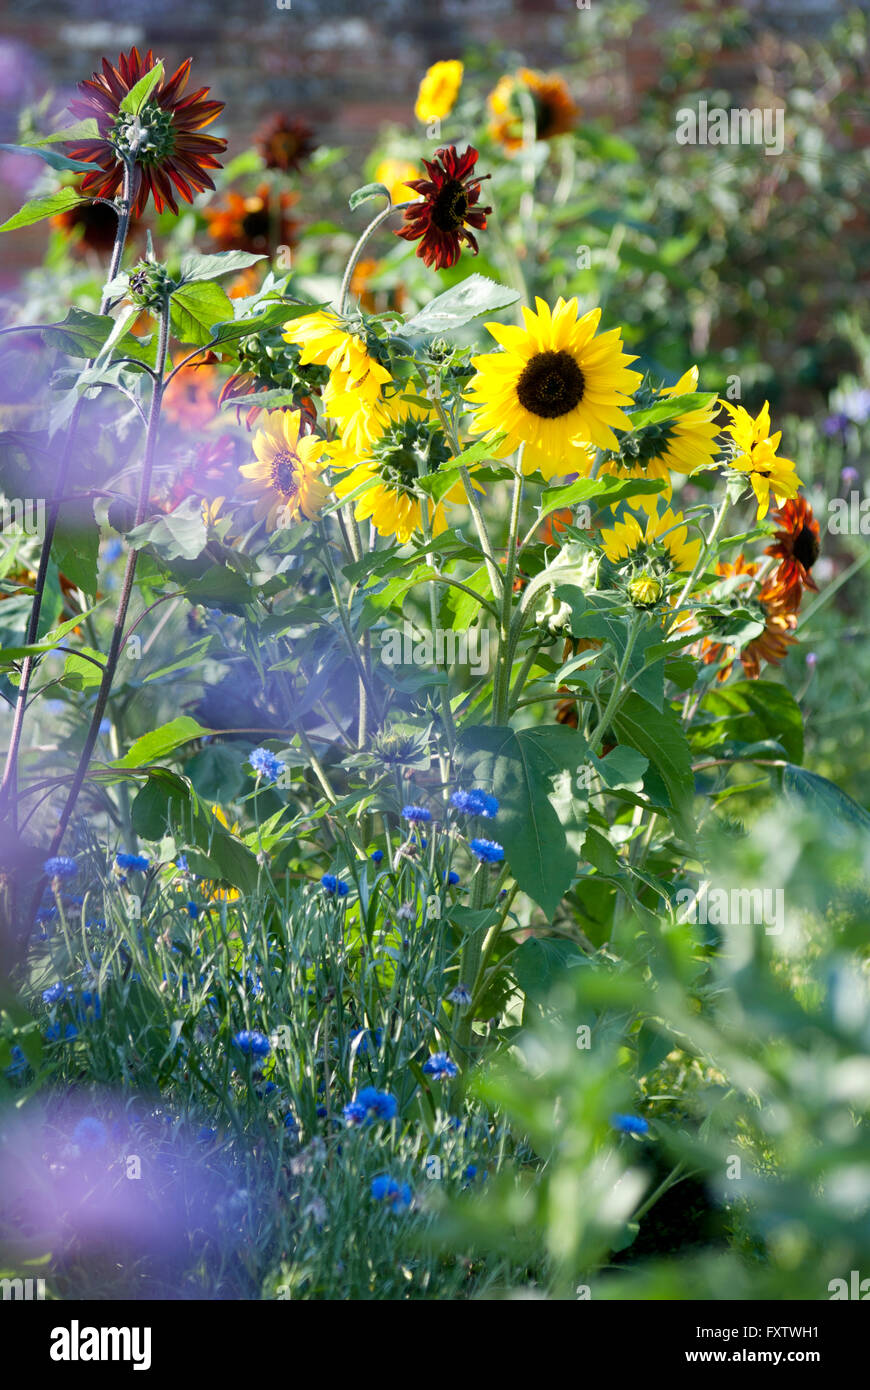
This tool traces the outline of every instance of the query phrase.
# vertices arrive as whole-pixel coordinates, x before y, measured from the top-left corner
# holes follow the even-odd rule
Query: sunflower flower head
[[[488,98],[488,104],[492,117],[489,133],[511,154],[522,147],[525,118],[528,110],[533,111],[535,140],[546,141],[573,130],[581,110],[574,101],[563,79],[557,74],[545,74],[522,67],[517,73],[504,75]]]
[[[343,437],[362,447],[374,430],[373,419],[376,407],[383,402],[383,388],[391,379],[390,371],[376,358],[374,345],[363,331],[351,333],[333,313],[317,311],[288,322],[285,326],[284,341],[301,346],[300,365],[314,364],[327,367],[330,375],[323,392],[324,411],[339,427]]]
[[[260,154],[267,169],[288,173],[297,171],[314,150],[313,130],[303,119],[276,113],[259,127],[254,136],[254,146]]]
[[[668,507],[660,512],[649,506],[643,510],[640,517],[632,513],[601,532],[602,547],[607,558],[628,575],[628,591],[632,601],[644,606],[661,598],[667,583],[672,576],[689,573],[698,560],[701,544],[700,539],[689,540],[687,526],[681,513],[675,513]],[[645,589],[641,581],[656,581]],[[650,600],[654,587],[658,590]]]
[[[415,192],[408,182],[419,177],[419,167],[408,160],[392,157],[388,157],[380,162],[374,172],[374,181],[382,184],[388,189],[392,203],[399,203],[409,200]]]
[[[469,145],[460,157],[453,145],[437,150],[433,160],[422,160],[429,177],[409,180],[408,186],[422,196],[403,211],[404,225],[394,234],[408,241],[419,241],[416,255],[431,269],[449,268],[458,262],[464,241],[477,255],[478,244],[471,228],[482,231],[487,227],[486,218],[493,208],[478,206],[481,183],[491,176],[473,176],[479,151]]]
[[[772,544],[766,548],[765,553],[778,558],[780,562],[771,580],[772,587],[781,594],[784,605],[795,611],[799,608],[805,587],[817,592],[818,587],[812,577],[811,571],[820,554],[820,528],[810,505],[804,497],[799,496],[789,501],[772,517],[778,527]]]
[[[738,657],[746,678],[753,680],[759,678],[762,660],[774,665],[779,665],[797,639],[792,634],[797,624],[797,617],[773,576],[764,580],[757,592],[753,592],[759,571],[758,563],[747,562],[741,553],[734,562],[718,562],[716,574],[731,584],[734,595],[739,595],[740,606],[744,608],[763,625],[762,631],[741,647],[715,640],[715,635],[703,638],[698,653],[705,664],[722,663],[716,679],[721,682],[728,678]]]
[[[619,328],[596,336],[601,310],[596,308],[579,317],[577,299],[559,299],[553,310],[540,298],[536,300],[537,312],[523,307],[524,327],[487,323],[486,328],[504,350],[472,358],[476,374],[469,383],[468,397],[476,411],[474,425],[479,433],[496,432],[505,435],[505,449],[512,450],[526,444],[535,457],[550,461],[552,473],[573,471],[560,465],[566,457],[575,461],[578,444],[618,450],[614,428],[629,430],[631,422],[625,411],[642,376],[628,367],[634,358],[625,354]]]
[[[303,413],[278,410],[268,413],[252,439],[255,461],[241,467],[240,472],[248,480],[241,489],[241,495],[255,500],[254,517],[265,522],[268,531],[304,518],[315,519],[327,498],[329,489],[320,476],[328,454],[324,441],[313,434],[303,434]]]
[[[771,434],[769,406],[766,402],[754,421],[745,408],[725,401],[724,405],[731,416],[731,423],[725,427],[737,452],[728,462],[731,470],[748,478],[756,497],[758,506],[757,517],[763,519],[768,511],[772,495],[779,504],[797,496],[801,481],[797,476],[795,462],[777,455],[781,432]]]
[[[598,472],[622,478],[659,478],[666,484],[664,495],[670,497],[672,472],[684,475],[712,465],[718,456],[718,425],[714,422],[720,406],[715,400],[708,405],[636,427],[618,437],[618,449],[607,451],[598,464]],[[637,409],[655,406],[658,402],[696,392],[698,384],[698,368],[693,366],[673,386],[647,388],[645,382],[634,396]]]
[[[436,472],[452,455],[434,414],[399,397],[394,397],[377,412],[377,432],[363,451],[344,443],[329,446],[334,467],[344,473],[334,488],[338,497],[345,497],[363,487],[354,509],[358,520],[370,519],[376,530],[382,536],[394,535],[401,544],[407,542],[415,532],[424,530],[424,518],[428,518],[436,535],[446,528],[443,500],[435,506],[420,485],[420,478]],[[459,500],[462,494],[460,484],[445,493],[445,501]]]
[[[417,119],[425,124],[446,117],[453,108],[461,86],[464,72],[464,64],[458,60],[445,60],[434,63],[425,73],[420,83],[414,109]]]
[[[71,113],[83,119],[96,119],[99,136],[65,143],[68,155],[97,166],[82,179],[81,190],[88,197],[112,199],[123,184],[125,157],[132,162],[131,202],[133,215],[140,218],[151,195],[158,214],[167,206],[177,215],[176,194],[191,204],[195,193],[215,187],[208,171],[222,167],[217,156],[226,150],[226,140],[200,133],[224,110],[221,102],[207,100],[208,87],[185,95],[192,59],[187,59],[169,79],[161,76],[138,114],[122,111],[123,99],[156,64],[151,49],[143,59],[134,46],[127,55],[121,54],[116,67],[104,58],[101,71],[79,85],[80,98],[70,103]]]

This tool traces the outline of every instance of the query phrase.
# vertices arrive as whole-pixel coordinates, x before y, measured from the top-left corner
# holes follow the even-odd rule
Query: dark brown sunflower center
[[[288,450],[282,450],[274,456],[271,468],[271,477],[274,488],[288,501],[294,497],[299,489],[299,460],[297,455]]]
[[[547,351],[535,355],[529,360],[519,379],[516,389],[518,398],[522,406],[531,413],[544,418],[557,418],[571,411],[582,399],[585,388],[585,378],[575,359],[566,351]]]
[[[447,180],[434,199],[431,212],[431,220],[437,229],[444,232],[454,232],[463,227],[469,204],[466,190],[460,180]]]
[[[267,206],[262,206],[246,213],[241,224],[244,235],[250,240],[259,242],[264,240],[268,237],[269,229],[269,214]]]
[[[794,558],[800,562],[808,572],[819,557],[820,550],[819,541],[812,529],[805,525],[795,539],[793,543],[792,551]]]

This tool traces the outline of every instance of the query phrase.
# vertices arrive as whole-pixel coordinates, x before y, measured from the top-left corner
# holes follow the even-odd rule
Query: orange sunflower
[[[771,582],[782,597],[783,606],[795,612],[799,608],[805,587],[818,592],[818,587],[811,575],[811,571],[820,553],[820,529],[811,507],[803,496],[789,500],[772,517],[780,529],[776,533],[773,544],[767,547],[765,553],[780,559],[780,563]]]
[[[733,668],[734,661],[739,658],[746,678],[751,680],[758,679],[762,661],[775,665],[779,665],[796,639],[791,635],[797,624],[796,614],[783,600],[782,592],[778,588],[774,576],[763,582],[756,598],[744,598],[744,604],[751,609],[757,607],[765,625],[763,631],[740,650],[732,644],[717,643],[705,637],[697,651],[704,664],[724,663],[716,678],[721,682],[727,680]],[[759,564],[745,561],[741,553],[734,562],[718,562],[715,572],[723,578],[738,577],[742,582],[736,587],[750,587],[759,570]]]
[[[542,142],[573,130],[581,109],[574,101],[563,79],[557,74],[545,74],[522,67],[515,75],[508,74],[502,77],[488,99],[488,105],[493,117],[489,133],[509,152],[514,152],[523,145],[523,92],[529,98],[534,109],[536,139]]]
[[[231,191],[204,210],[209,236],[221,250],[242,250],[253,254],[268,253],[275,245],[282,244],[292,247],[297,244],[298,223],[288,212],[296,201],[296,195],[286,191],[274,200],[268,184],[261,184],[253,195],[247,196]]]

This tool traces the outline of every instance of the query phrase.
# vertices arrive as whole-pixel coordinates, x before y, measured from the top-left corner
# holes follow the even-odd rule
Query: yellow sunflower
[[[389,157],[380,162],[374,173],[374,181],[386,185],[393,203],[400,203],[415,199],[420,196],[408,186],[407,180],[420,178],[422,174],[418,166],[408,160]]]
[[[630,429],[630,420],[624,412],[642,376],[627,365],[636,359],[624,353],[619,328],[595,337],[601,311],[596,308],[578,318],[578,301],[559,298],[553,311],[541,298],[536,299],[537,313],[524,307],[525,328],[490,323],[485,326],[504,350],[471,359],[477,373],[469,385],[469,399],[476,409],[474,427],[479,432],[495,431],[506,434],[505,445],[511,451],[523,443],[532,450],[533,458],[559,462],[552,472],[568,472],[576,468],[576,445],[581,442],[603,448],[619,448],[613,428]]]
[[[221,902],[235,902],[241,898],[241,891],[234,887],[216,887],[208,888],[204,886],[204,895],[208,901]],[[218,804],[213,804],[211,808],[213,814],[222,826],[235,838],[239,838],[241,833],[241,825],[236,821],[230,827],[226,814]],[[213,880],[205,880],[204,885],[211,884]]]
[[[716,437],[719,431],[715,421],[720,404],[715,400],[710,406],[688,411],[684,415],[643,426],[619,437],[619,451],[607,453],[599,462],[597,474],[608,474],[622,478],[659,478],[667,483],[667,490],[659,496],[670,497],[670,473],[689,474],[712,463],[718,451]],[[656,394],[655,399],[678,396],[695,392],[698,386],[698,369],[693,365],[673,386],[661,388]]]
[[[370,436],[373,423],[371,419],[374,408],[382,399],[382,387],[391,380],[389,371],[368,352],[364,338],[345,331],[335,314],[317,310],[285,324],[284,340],[301,346],[300,364],[315,363],[329,368],[330,378],[323,392],[324,411],[357,446],[362,446]]]
[[[724,405],[732,417],[732,423],[725,428],[741,452],[738,456],[729,460],[729,467],[748,476],[758,503],[757,519],[765,518],[772,494],[779,506],[798,495],[798,489],[802,484],[796,473],[794,461],[775,455],[781,439],[781,431],[771,435],[769,405],[766,401],[755,421],[742,406],[735,406],[726,401]]]
[[[450,453],[434,413],[397,396],[379,407],[376,416],[377,432],[366,448],[359,450],[343,440],[329,446],[334,467],[345,474],[335,484],[336,495],[343,499],[368,483],[355,504],[355,517],[361,521],[369,519],[381,536],[394,535],[400,543],[406,543],[416,531],[424,531],[424,507],[433,533],[438,536],[445,528],[444,501],[461,501],[465,495],[461,483],[456,483],[436,506],[417,485],[421,474],[430,474],[449,461]]]
[[[258,499],[253,513],[257,520],[265,520],[267,529],[271,530],[304,516],[310,520],[317,516],[330,490],[319,475],[327,459],[327,448],[323,440],[314,435],[301,433],[302,412],[276,410],[268,413],[262,426],[255,434],[251,443],[257,460],[241,467],[240,471],[249,481],[240,488],[241,496]]]
[[[701,540],[688,540],[688,529],[682,513],[674,513],[669,507],[660,513],[651,509],[641,519],[631,513],[611,528],[601,530],[601,540],[605,555],[613,562],[619,564],[627,562],[642,567],[651,576],[665,578],[672,573],[688,573],[692,571],[700,553]]]
[[[424,123],[447,116],[454,106],[463,79],[464,65],[460,60],[438,61],[428,69],[420,83],[414,110],[417,119]]]

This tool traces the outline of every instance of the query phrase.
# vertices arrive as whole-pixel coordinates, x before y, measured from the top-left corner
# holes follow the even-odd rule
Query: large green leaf
[[[71,187],[65,187],[52,194],[30,200],[4,223],[0,227],[0,233],[32,225],[73,207],[85,201],[81,194]]]
[[[571,606],[570,630],[574,638],[596,640],[610,645],[618,662],[623,662],[629,640],[630,620],[613,600],[574,585],[556,587],[555,597]],[[662,709],[664,686],[664,658],[650,660],[646,651],[661,644],[663,634],[660,625],[651,618],[636,629],[625,675],[634,692],[658,710]]]
[[[603,475],[597,478],[581,478],[573,483],[545,491],[542,496],[539,516],[541,520],[557,510],[592,501],[607,505],[635,496],[656,494],[667,486],[663,480],[651,478],[619,478],[609,475]]]
[[[214,326],[233,320],[232,302],[221,287],[213,280],[203,279],[184,285],[173,293],[170,314],[172,331],[181,343],[204,346],[211,342]]]
[[[632,692],[622,705],[614,721],[614,727],[619,743],[625,743],[642,753],[659,772],[668,794],[678,829],[685,836],[691,834],[691,811],[694,792],[694,779],[689,745],[684,734],[679,714],[667,704],[662,710],[656,710]]]
[[[16,154],[35,155],[40,158],[52,168],[59,171],[92,172],[94,165],[90,163],[65,156],[50,148],[35,146],[0,143],[0,149]]]
[[[172,832],[179,844],[187,845],[190,869],[206,877],[226,880],[244,892],[254,892],[257,887],[259,873],[256,857],[248,847],[231,835],[199,800],[186,778],[163,769],[156,769],[149,777],[132,804],[131,814],[134,830],[145,839],[155,841]]]
[[[155,88],[162,81],[164,74],[163,60],[158,60],[129,90],[121,100],[119,110],[125,114],[137,115],[141,112]]]
[[[847,822],[864,830],[870,830],[870,813],[835,784],[822,776],[792,764],[787,764],[783,771],[783,787],[787,794],[824,818]]]
[[[492,826],[491,836],[504,846],[507,862],[519,886],[551,916],[577,873],[577,856],[568,842],[568,828],[562,823],[553,802],[564,785],[564,774],[574,775],[586,758],[586,743],[580,732],[561,726],[515,730],[507,726],[493,727],[477,726],[463,730],[456,746],[466,782],[491,790],[500,802],[498,815]]]
[[[201,501],[196,498],[187,498],[173,512],[151,518],[128,533],[128,540],[137,550],[149,544],[161,559],[168,561],[176,559],[194,560],[200,555],[207,542],[207,527],[202,515]]]
[[[181,260],[179,281],[181,285],[212,281],[229,273],[238,273],[266,258],[263,254],[248,253],[238,250],[228,251],[208,254],[193,252],[186,254]]]
[[[451,332],[485,313],[493,313],[516,302],[519,297],[518,293],[480,274],[473,274],[434,299],[404,325],[402,334],[420,334],[433,335]]]
[[[701,709],[717,717],[715,722],[701,732],[697,747],[713,747],[725,740],[734,740],[749,745],[771,739],[779,743],[790,761],[797,763],[803,758],[803,721],[800,708],[789,690],[781,683],[765,680],[739,682],[711,690],[702,698]]]
[[[64,505],[60,512],[52,546],[52,553],[59,571],[90,597],[96,596],[100,533],[99,528],[94,518],[92,502],[81,499],[74,499]]]
[[[137,768],[150,764],[191,740],[208,735],[210,731],[188,716],[180,716],[136,740],[128,752],[110,766],[121,768]]]

